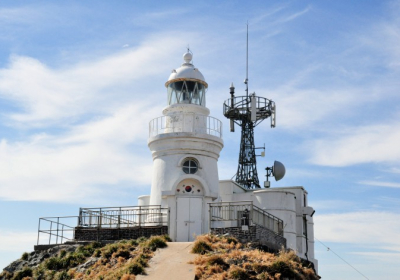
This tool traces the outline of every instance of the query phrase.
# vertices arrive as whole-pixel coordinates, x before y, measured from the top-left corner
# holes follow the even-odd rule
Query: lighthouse
[[[209,221],[208,204],[217,199],[219,191],[219,182],[217,161],[223,146],[221,121],[210,116],[210,111],[206,106],[206,94],[208,85],[203,75],[192,63],[193,54],[188,50],[183,56],[183,64],[178,68],[173,70],[165,84],[167,105],[162,111],[163,115],[150,121],[149,130],[148,146],[152,154],[153,162],[153,170],[151,190],[150,196],[139,196],[139,205],[160,205],[169,209],[169,235],[175,241],[192,241],[196,235],[209,232]]]

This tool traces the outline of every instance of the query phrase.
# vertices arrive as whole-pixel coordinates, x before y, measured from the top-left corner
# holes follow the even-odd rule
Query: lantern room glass
[[[177,104],[177,103],[182,104],[194,104],[202,106],[206,106],[205,101],[205,95],[206,89],[204,85],[198,82],[194,81],[177,81],[168,85],[168,105]]]

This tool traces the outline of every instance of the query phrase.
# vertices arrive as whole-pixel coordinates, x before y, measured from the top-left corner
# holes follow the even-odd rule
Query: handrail
[[[169,226],[169,209],[161,207],[160,205],[153,205],[151,206],[138,206],[116,207],[84,208],[80,208],[80,215],[76,216],[52,217],[45,217],[39,218],[37,244],[38,246],[43,238],[43,234],[48,235],[48,244],[61,244],[65,240],[74,240],[75,228],[112,228],[119,229],[124,228],[154,226]]]
[[[254,205],[252,201],[243,201],[239,202],[225,202],[209,203],[210,207],[210,222],[233,222],[237,221],[237,226],[242,225],[242,220],[244,219],[248,220],[249,225],[257,224],[271,230],[279,235],[283,235],[283,220]]]
[[[153,137],[160,134],[181,132],[185,132],[203,134],[211,135],[217,137],[222,138],[222,122],[215,118],[210,116],[200,115],[193,113],[188,114],[184,114],[177,116],[162,116],[154,119],[149,122],[149,137]]]

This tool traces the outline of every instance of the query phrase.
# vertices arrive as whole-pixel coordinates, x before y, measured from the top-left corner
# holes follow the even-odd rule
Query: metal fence
[[[168,208],[163,208],[158,205],[154,206],[141,206],[113,207],[91,208],[80,208],[80,212],[78,226],[87,227],[116,228],[132,227],[151,226],[155,226],[168,225]]]
[[[114,228],[116,229],[121,228],[144,227],[165,226],[169,226],[169,209],[158,206],[137,206],[115,207],[87,208],[80,208],[79,216],[49,217],[43,217],[39,219],[37,245],[42,244],[60,244],[65,242],[74,240],[74,232],[76,227],[89,228]]]
[[[283,221],[277,217],[269,213],[258,207],[253,205],[252,201],[243,201],[239,202],[228,202],[210,203],[210,216],[211,228],[216,227],[222,224],[219,222],[230,222],[230,224],[239,227],[245,225],[250,226],[256,224],[266,228],[274,232],[279,235],[283,236]]]
[[[222,122],[214,117],[194,114],[184,114],[177,116],[162,116],[154,119],[150,121],[149,126],[149,137],[153,137],[160,134],[178,132],[202,133],[222,138]]]

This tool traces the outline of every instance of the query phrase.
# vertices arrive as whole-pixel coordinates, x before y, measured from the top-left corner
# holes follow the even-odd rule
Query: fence
[[[211,228],[224,226],[224,224],[227,225],[239,227],[245,225],[249,226],[254,225],[258,225],[268,229],[272,231],[276,234],[283,236],[283,221],[277,217],[269,213],[258,207],[253,205],[252,201],[242,201],[240,202],[228,202],[210,203],[210,216]]]
[[[169,209],[158,206],[138,206],[116,207],[88,208],[80,208],[79,216],[53,217],[44,217],[39,219],[38,234],[37,245],[42,244],[60,244],[66,241],[71,241],[75,239],[75,231],[79,228],[80,232],[84,229],[125,229],[164,226],[169,226]]]

